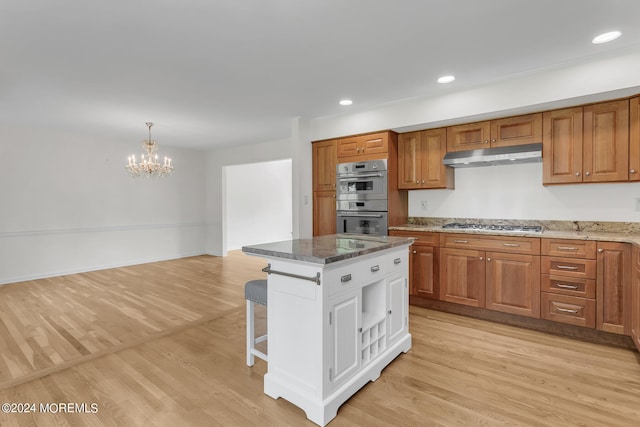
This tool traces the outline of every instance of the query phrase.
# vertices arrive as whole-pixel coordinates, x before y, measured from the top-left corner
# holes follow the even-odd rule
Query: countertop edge
[[[567,231],[545,230],[540,233],[483,231],[459,229],[444,229],[440,226],[430,226],[407,224],[406,225],[394,226],[389,227],[389,231],[406,231],[410,232],[414,231],[459,234],[469,234],[491,236],[520,237],[545,238],[604,241],[609,241],[633,244],[640,247],[640,234],[582,231]]]

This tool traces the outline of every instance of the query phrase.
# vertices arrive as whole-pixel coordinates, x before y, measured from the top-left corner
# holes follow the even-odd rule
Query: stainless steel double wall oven
[[[388,214],[387,159],[338,164],[336,168],[336,179],[337,185],[336,202],[337,216],[336,227],[338,233],[353,233],[383,236],[388,235]]]

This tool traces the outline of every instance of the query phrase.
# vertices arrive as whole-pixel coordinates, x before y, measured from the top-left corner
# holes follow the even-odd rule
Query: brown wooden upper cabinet
[[[454,174],[452,168],[444,166],[442,161],[446,151],[446,128],[435,129],[399,134],[398,139],[398,189],[419,189],[454,188]]]
[[[447,151],[449,152],[517,145],[542,142],[542,113],[531,114],[481,122],[447,127]]]
[[[341,163],[345,162],[378,159],[388,157],[389,145],[389,135],[387,131],[378,133],[352,136],[338,139],[337,144],[337,156]]]
[[[337,154],[336,156],[337,143],[336,139],[314,142],[312,146],[313,191],[336,191],[336,164]]]
[[[336,173],[337,151],[337,139],[328,140],[313,142],[312,149],[312,165],[313,171],[312,175],[313,189],[313,235],[317,236],[329,234],[334,234],[336,231]]]
[[[630,100],[629,112],[630,111],[629,158],[629,181],[640,181],[640,97],[635,97]]]
[[[612,182],[629,180],[629,100],[622,100],[552,111],[543,113],[543,184],[577,183],[586,182]]]

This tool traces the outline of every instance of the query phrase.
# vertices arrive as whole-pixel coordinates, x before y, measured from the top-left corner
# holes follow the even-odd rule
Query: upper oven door
[[[354,173],[337,175],[337,200],[343,200],[381,199],[387,199],[387,171],[376,171],[374,172]]]

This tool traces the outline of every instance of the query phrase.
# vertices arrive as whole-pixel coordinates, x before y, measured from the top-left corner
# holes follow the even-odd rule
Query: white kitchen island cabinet
[[[268,338],[268,368],[264,378],[264,393],[276,399],[281,397],[303,409],[309,419],[319,425],[324,426],[336,416],[339,406],[368,382],[377,380],[383,369],[401,353],[406,353],[411,347],[411,336],[408,330],[408,249],[413,239],[402,237],[376,237],[363,235],[341,234],[243,247],[246,254],[267,258],[268,287],[267,326]]]

